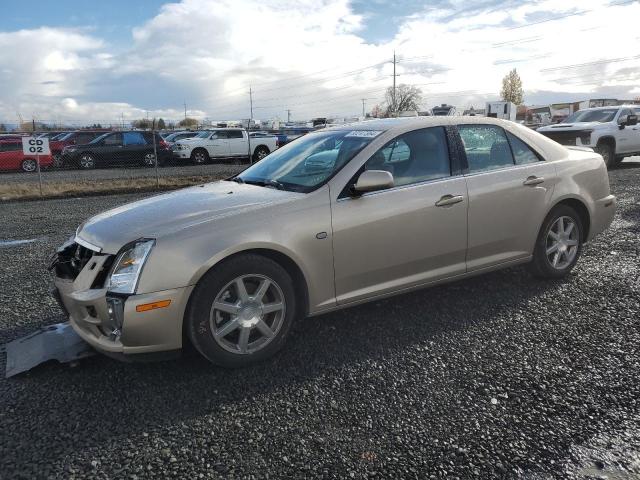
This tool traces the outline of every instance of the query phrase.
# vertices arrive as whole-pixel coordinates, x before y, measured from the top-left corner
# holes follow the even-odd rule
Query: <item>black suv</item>
[[[154,167],[155,163],[153,140],[154,136],[153,132],[139,131],[120,131],[106,133],[85,144],[78,144],[65,147],[62,151],[62,160],[65,165],[73,165],[85,169],[90,169],[100,165],[141,165],[149,167]],[[162,165],[171,158],[171,152],[167,144],[157,133],[155,139],[158,158],[158,165]]]

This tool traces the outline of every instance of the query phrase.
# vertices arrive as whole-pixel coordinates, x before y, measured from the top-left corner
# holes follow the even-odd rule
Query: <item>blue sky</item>
[[[640,0],[611,7],[610,0],[440,0],[425,2],[413,0],[178,0],[172,3],[158,0],[56,1],[32,0],[28,2],[4,2],[0,26],[0,122],[11,123],[19,116],[50,121],[109,122],[149,115],[177,119],[183,116],[183,100],[192,116],[216,119],[246,118],[250,85],[254,93],[254,110],[259,118],[285,117],[287,108],[293,111],[294,118],[359,114],[364,97],[368,109],[384,101],[385,89],[391,84],[392,54],[397,52],[398,83],[410,83],[422,89],[424,109],[440,103],[452,103],[460,108],[477,107],[497,98],[502,77],[512,68],[518,68],[524,83],[527,104],[569,101],[606,96],[622,98],[640,97],[640,55],[636,21],[640,16]],[[623,41],[619,41],[620,31],[629,32]]]

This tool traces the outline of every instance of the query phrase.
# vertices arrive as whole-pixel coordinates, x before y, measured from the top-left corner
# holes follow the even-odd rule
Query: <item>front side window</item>
[[[487,171],[503,168],[514,165],[514,161],[511,150],[505,133],[503,129],[494,125],[459,125],[458,128],[465,149],[469,171],[471,173]]]
[[[227,131],[228,138],[233,139],[242,139],[243,137],[242,131],[238,130],[231,130]]]
[[[235,178],[242,182],[306,193],[314,190],[326,182],[376,137],[383,132],[375,130],[345,130],[335,130],[321,131],[308,134],[274,151],[265,158],[244,171]]]
[[[539,158],[526,143],[514,135],[506,131],[515,161],[516,165],[535,163],[541,160]]]
[[[445,130],[442,126],[412,131],[404,134],[391,141],[374,154],[365,164],[365,170],[384,170],[389,172],[394,176],[394,186],[402,186],[451,176],[451,171]]]

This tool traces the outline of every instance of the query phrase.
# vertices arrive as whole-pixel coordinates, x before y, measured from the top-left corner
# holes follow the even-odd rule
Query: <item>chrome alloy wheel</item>
[[[22,163],[21,167],[23,171],[28,172],[33,172],[37,170],[37,163],[35,160],[31,159],[24,159]]]
[[[216,297],[211,307],[209,324],[214,340],[224,349],[235,354],[252,354],[262,349],[274,339],[279,332],[285,318],[286,308],[283,292],[279,286],[271,279],[265,276],[256,274],[250,274],[238,277],[223,287]]]
[[[263,149],[261,149],[256,152],[256,156],[257,160],[261,160],[267,156],[269,154]]]
[[[561,216],[553,223],[549,229],[546,240],[546,256],[551,266],[557,270],[561,270],[569,266],[575,259],[578,251],[579,241],[579,232],[574,220],[570,217],[566,216]]]
[[[155,166],[155,155],[152,153],[146,153],[143,158],[143,162],[146,166],[150,167]]]
[[[204,152],[199,150],[193,153],[193,158],[194,162],[198,164],[202,164],[206,163],[206,156]]]
[[[83,154],[80,158],[79,161],[80,167],[84,169],[89,169],[94,168],[95,164],[95,160],[94,159],[91,155],[87,154]]]

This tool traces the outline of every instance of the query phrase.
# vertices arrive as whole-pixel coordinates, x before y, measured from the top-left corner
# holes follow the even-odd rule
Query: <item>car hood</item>
[[[607,125],[606,123],[598,122],[575,122],[571,123],[563,123],[541,127],[536,131],[543,132],[551,132],[579,130],[592,129],[601,128]]]
[[[251,185],[239,184],[229,181],[220,181],[155,196],[118,207],[104,212],[89,219],[78,228],[77,237],[98,247],[107,253],[116,253],[125,244],[141,238],[158,238],[189,227],[230,215],[239,216],[246,212],[269,207],[278,204],[295,200],[304,194]]]

